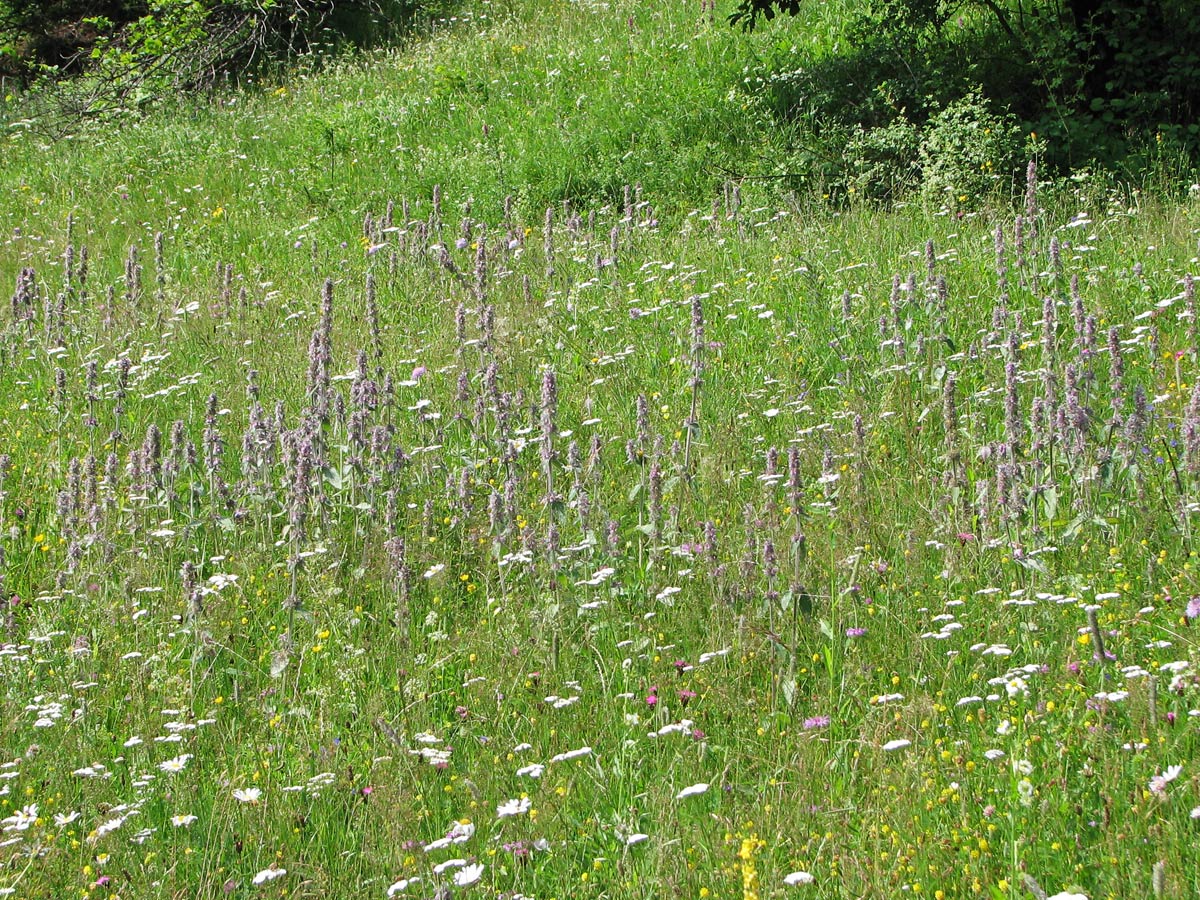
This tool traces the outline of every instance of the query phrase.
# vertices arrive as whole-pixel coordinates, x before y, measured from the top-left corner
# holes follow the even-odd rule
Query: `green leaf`
[[[797,682],[793,679],[786,679],[782,681],[781,688],[784,699],[788,707],[794,706],[794,701],[797,688]]]
[[[1058,489],[1054,486],[1049,486],[1044,489],[1042,493],[1047,518],[1053,520],[1056,515],[1058,503]]]

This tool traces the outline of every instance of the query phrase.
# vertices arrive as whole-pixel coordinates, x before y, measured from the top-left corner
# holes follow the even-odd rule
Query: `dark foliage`
[[[781,120],[800,121],[819,139],[814,158],[820,163],[822,146],[838,154],[844,137],[854,129],[890,128],[899,120],[919,128],[936,112],[977,90],[996,110],[1007,109],[1044,142],[1050,163],[1064,169],[1089,163],[1133,171],[1164,151],[1197,161],[1200,150],[1200,20],[1192,0],[1070,0],[1060,3],[1008,4],[998,0],[881,0],[849,28],[848,51],[822,59],[799,59],[780,54],[768,62],[761,84],[762,95]],[[798,0],[741,0],[729,20],[747,30],[779,13],[798,14]]]
[[[50,72],[64,76],[94,70],[108,48],[145,57],[140,64],[158,64],[157,56],[185,57],[194,53],[205,40],[212,50],[200,53],[205,74],[197,80],[243,72],[257,63],[311,50],[314,45],[333,43],[368,44],[411,22],[423,5],[421,0],[279,0],[269,3],[241,0],[170,0],[153,4],[143,0],[0,0],[0,64],[5,72],[28,79]]]
[[[0,77],[12,78],[23,87],[21,126],[54,138],[73,131],[83,120],[108,117],[152,104],[178,93],[205,90],[250,76],[303,54],[325,53],[345,45],[366,46],[392,37],[415,24],[418,16],[442,8],[448,0],[135,0],[0,0]]]

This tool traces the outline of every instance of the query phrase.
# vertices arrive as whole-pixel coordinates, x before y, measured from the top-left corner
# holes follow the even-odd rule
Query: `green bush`
[[[828,160],[838,160],[833,176],[858,190],[879,161],[904,158],[897,141],[909,132],[900,117],[923,133],[935,118],[963,102],[958,122],[943,121],[926,154],[942,142],[953,152],[955,143],[944,134],[967,127],[961,117],[973,104],[965,99],[975,94],[1014,117],[1023,132],[1038,134],[1048,171],[1066,172],[1080,166],[1102,167],[1134,180],[1145,178],[1147,161],[1154,165],[1166,146],[1176,167],[1200,160],[1200,25],[1193,0],[1107,0],[1061,4],[1038,0],[1022,3],[927,0],[876,0],[863,12],[838,22],[836,38],[797,54],[793,38],[779,46],[746,85],[778,121],[792,125],[805,157],[822,163],[822,178],[830,178]],[[962,184],[960,194],[976,192],[961,176],[969,168],[956,161],[933,167],[938,192]],[[742,25],[783,8],[775,0],[741,0],[736,15]],[[1082,25],[1075,11],[1090,10]]]
[[[919,154],[922,175],[921,190],[928,199],[947,199],[952,206],[973,205],[1003,189],[1010,187],[1020,165],[1024,161],[1021,130],[1013,115],[995,113],[979,93],[973,93],[933,115],[921,135]]]
[[[868,129],[857,125],[846,144],[845,158],[847,190],[860,198],[874,200],[894,199],[912,190],[920,182],[921,174],[919,154],[921,146],[921,135],[917,127],[902,114],[888,124]]]

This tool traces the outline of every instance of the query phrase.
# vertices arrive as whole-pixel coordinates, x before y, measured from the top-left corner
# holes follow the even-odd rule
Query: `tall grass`
[[[1200,469],[1194,288],[1197,200],[1168,207],[1088,181],[1033,185],[1029,202],[958,215],[931,209],[814,211],[692,164],[694,134],[712,135],[715,159],[747,160],[762,148],[735,142],[740,103],[682,114],[695,83],[626,94],[613,73],[675,59],[724,71],[752,49],[686,7],[562,4],[537,23],[487,5],[411,50],[140,121],[98,145],[6,143],[3,282],[15,286],[0,342],[0,536],[3,558],[0,888],[19,896],[508,896],[1063,896],[1194,895],[1197,810],[1196,484]],[[625,96],[630,134],[610,132]]]

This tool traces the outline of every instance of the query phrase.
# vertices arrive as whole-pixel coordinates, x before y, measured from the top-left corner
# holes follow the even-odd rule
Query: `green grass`
[[[963,215],[927,208],[818,210],[754,181],[726,206],[723,168],[757,165],[774,147],[732,86],[759,44],[700,21],[692,6],[570,4],[541,11],[483,6],[414,46],[201,106],[181,105],[109,132],[43,147],[27,136],[3,144],[0,284],[33,267],[39,298],[0,319],[3,588],[0,885],[18,897],[352,897],[421,896],[646,897],[1025,897],[1024,873],[1050,893],[1151,897],[1158,862],[1162,897],[1194,896],[1200,658],[1188,606],[1199,592],[1194,536],[1200,448],[1187,433],[1198,362],[1181,279],[1197,270],[1198,200],[1167,204],[1085,180],[1042,186],[1036,236],[1017,254],[1011,209],[996,200]],[[1067,408],[1068,365],[1091,420],[1034,434],[1034,400]],[[477,883],[460,888],[436,865],[455,857],[484,867]],[[1097,335],[1094,348],[1073,326],[1072,276]],[[446,263],[431,247],[434,185],[441,185]],[[89,252],[87,282],[63,272],[66,246]],[[140,247],[141,296],[123,279],[129,246]],[[996,228],[1007,234],[1007,300],[996,273]],[[1128,428],[1138,387],[1154,406],[1143,428]],[[425,851],[457,822],[475,826],[465,841]],[[1016,417],[1006,424],[1006,364],[1015,360]],[[947,287],[944,305],[928,281],[927,241]],[[1111,661],[1098,659],[1086,609],[1091,604]],[[1124,373],[1109,368],[1108,329],[1122,345]],[[1047,296],[1057,312],[1051,341],[1041,318]],[[375,279],[378,328],[373,336],[367,277]],[[952,375],[958,424],[943,410]],[[312,335],[331,358],[310,366]],[[547,258],[543,209],[555,203]],[[916,293],[890,296],[914,272]]]

